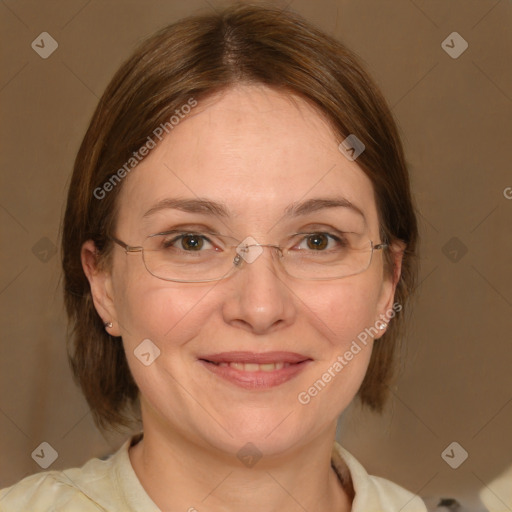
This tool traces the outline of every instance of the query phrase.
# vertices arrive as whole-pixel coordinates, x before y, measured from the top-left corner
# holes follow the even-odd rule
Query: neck
[[[270,457],[264,456],[252,465],[249,459],[246,467],[238,458],[220,453],[208,446],[200,446],[174,431],[152,428],[145,425],[144,436],[129,452],[131,462],[136,474],[149,496],[161,510],[199,512],[206,509],[210,512],[246,512],[250,510],[264,510],[268,512],[312,512],[330,510],[341,512],[350,512],[352,499],[348,490],[343,487],[330,462],[334,437],[335,427],[309,443],[288,451],[283,455]]]

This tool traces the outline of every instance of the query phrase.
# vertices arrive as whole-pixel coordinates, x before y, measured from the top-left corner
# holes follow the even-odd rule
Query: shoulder
[[[118,510],[119,504],[115,481],[112,477],[113,471],[124,445],[117,453],[106,460],[92,459],[80,468],[74,468],[61,471],[48,471],[35,474],[27,477],[10,487],[0,490],[0,509],[4,512],[19,512],[23,511],[40,512],[56,512],[72,510],[78,512],[96,512],[101,509]],[[118,501],[116,505],[112,506],[114,501]]]
[[[332,462],[338,474],[345,474],[345,479],[349,479],[352,486],[354,495],[352,512],[395,512],[399,509],[403,512],[428,512],[421,498],[398,485],[386,479],[380,477],[369,475],[363,467],[352,454],[335,442],[333,449]]]
[[[38,473],[27,477],[10,487],[0,490],[0,507],[3,512],[20,512],[26,510],[30,510],[35,512],[52,511],[58,511],[63,510],[67,507],[79,511],[94,510],[86,506],[87,501],[86,496],[82,494],[73,482],[66,482],[63,472],[50,471],[48,472]]]
[[[512,510],[512,464],[507,469],[494,480],[486,486],[481,489],[480,496],[482,502],[488,510],[490,512],[498,512],[508,510]]]

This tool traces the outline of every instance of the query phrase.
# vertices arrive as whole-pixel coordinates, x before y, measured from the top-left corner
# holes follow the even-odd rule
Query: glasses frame
[[[158,279],[171,282],[188,283],[193,283],[214,282],[223,280],[233,274],[236,269],[240,267],[244,259],[238,254],[234,257],[231,269],[225,274],[218,278],[195,280],[191,280],[164,278],[153,274],[148,267],[144,255],[144,246],[131,246],[118,238],[110,235],[108,239],[123,248],[126,254],[135,253],[141,253],[144,266],[150,275]],[[355,273],[333,278],[302,278],[290,275],[282,264],[281,266],[285,274],[296,279],[311,281],[325,281],[341,279],[363,273],[369,268],[372,262],[374,250],[383,250],[389,248],[389,244],[384,242],[376,244],[369,239],[371,250],[369,261],[367,267],[360,271]],[[283,256],[283,248],[274,244],[262,244],[257,243],[253,244],[246,244],[243,248],[256,247],[267,247],[275,249]],[[150,235],[146,238],[149,238],[156,235]]]

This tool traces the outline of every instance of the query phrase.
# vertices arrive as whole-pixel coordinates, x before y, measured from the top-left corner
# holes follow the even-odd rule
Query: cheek
[[[158,347],[167,349],[177,346],[195,336],[200,329],[202,324],[201,319],[207,315],[208,295],[214,285],[206,285],[198,286],[167,282],[145,275],[140,275],[128,280],[122,281],[118,289],[118,293],[121,298],[116,304],[116,310],[121,328],[123,340],[127,347],[136,347],[143,339],[151,339]]]
[[[303,291],[300,295],[303,299],[304,308],[303,312],[318,331],[336,347],[341,348],[350,345],[351,341],[367,328],[374,325],[378,317],[377,307],[378,303],[379,282],[370,274],[363,274],[337,281],[316,284]]]
[[[373,277],[360,275],[337,282],[309,288],[303,314],[309,328],[313,330],[321,341],[317,348],[316,356],[317,362],[312,373],[303,384],[297,396],[298,403],[304,408],[304,413],[315,417],[332,415],[333,420],[346,408],[353,399],[364,379],[371,356],[375,332],[375,322],[378,318],[377,307],[379,286]]]

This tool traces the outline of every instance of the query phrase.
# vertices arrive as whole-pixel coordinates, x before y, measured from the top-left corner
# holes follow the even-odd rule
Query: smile
[[[222,362],[218,363],[212,363],[222,367],[226,367],[228,366],[235,369],[247,372],[258,372],[256,371],[270,372],[284,368],[290,366],[291,363],[282,362],[272,363],[258,364],[254,363],[226,362]]]
[[[301,354],[285,352],[252,353],[246,352],[230,352],[200,357],[199,362],[211,373],[223,380],[242,388],[252,390],[263,390],[284,384],[299,374],[313,361],[309,358]]]

